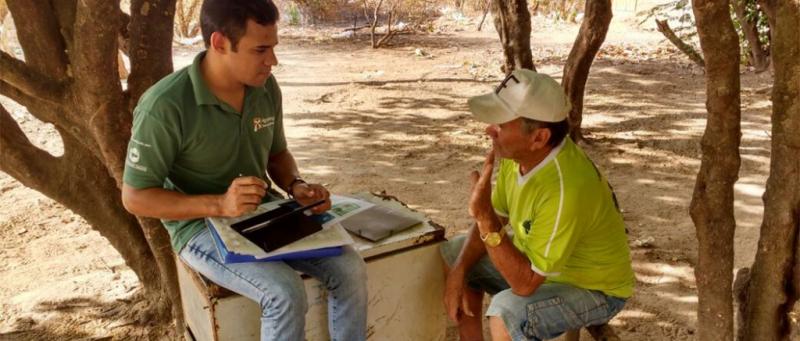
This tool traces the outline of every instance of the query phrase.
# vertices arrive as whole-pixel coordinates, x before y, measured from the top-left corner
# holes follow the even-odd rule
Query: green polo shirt
[[[231,182],[240,175],[255,176],[265,179],[269,156],[284,151],[286,147],[282,118],[281,92],[275,79],[272,75],[262,87],[247,87],[241,114],[212,94],[202,76],[200,64],[206,53],[202,51],[194,60],[193,64],[167,76],[155,84],[142,95],[134,111],[131,139],[129,143],[123,180],[127,185],[139,189],[158,187],[191,195],[225,193]],[[202,219],[188,220],[161,220],[170,235],[173,249],[178,253],[187,242],[205,226]]]
[[[568,137],[533,169],[522,175],[518,163],[507,159],[501,160],[492,197],[493,206],[498,215],[506,217],[514,232],[513,245],[526,255],[530,262],[532,270],[547,278],[547,282],[565,283],[582,288],[601,291],[610,296],[627,298],[632,295],[635,281],[625,227],[613,193],[607,181],[581,149]]]

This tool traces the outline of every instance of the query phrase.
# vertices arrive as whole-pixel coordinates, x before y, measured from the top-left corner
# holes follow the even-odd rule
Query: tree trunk
[[[141,223],[125,211],[121,202],[120,187],[131,123],[131,111],[143,91],[172,70],[171,48],[174,0],[133,0],[131,17],[119,15],[119,1],[97,0],[67,0],[55,2],[43,0],[8,0],[9,9],[18,23],[17,32],[25,58],[24,62],[6,53],[0,53],[0,93],[25,106],[32,115],[55,126],[63,140],[64,156],[56,157],[33,146],[7,111],[0,106],[0,121],[4,129],[0,137],[0,168],[25,185],[41,192],[82,216],[117,250],[142,283],[148,298],[154,303],[155,318],[170,316],[170,309],[181,327],[180,302],[175,268],[168,235],[159,223],[151,221]],[[130,38],[132,72],[128,83],[129,91],[123,91],[118,75],[118,38],[121,34]],[[124,34],[120,33],[121,28],[131,28]],[[120,18],[132,20],[122,24]]]
[[[756,72],[763,72],[769,67],[769,59],[767,54],[763,49],[762,45],[759,39],[759,35],[756,23],[758,19],[757,15],[758,11],[756,11],[756,16],[752,21],[747,19],[746,13],[747,15],[746,9],[749,3],[755,3],[755,0],[733,0],[734,4],[733,8],[742,31],[748,43],[749,54],[751,63],[754,67]]]
[[[393,31],[392,27],[397,19],[395,10],[396,8],[396,3],[392,3],[390,8],[388,12],[387,27],[385,34],[378,40],[376,44],[373,45],[373,48],[379,48],[383,46],[397,34],[397,31]]]
[[[740,102],[739,51],[738,36],[733,26],[727,1],[692,0],[693,8],[702,51],[706,61],[706,105],[708,113],[707,125],[702,140],[702,157],[700,170],[697,177],[690,209],[690,214],[695,225],[698,242],[698,262],[695,272],[698,290],[698,340],[733,340],[732,282],[733,260],[733,240],[736,223],[734,217],[733,202],[734,196],[733,187],[738,177],[740,162],[739,146],[741,137],[740,120]]]
[[[373,10],[373,14],[371,18],[370,29],[371,48],[377,48],[377,42],[375,33],[377,26],[380,7],[382,6],[383,0],[379,0],[374,9]],[[364,0],[365,16],[368,12],[368,4],[367,0]]]
[[[789,315],[800,293],[800,195],[800,107],[800,46],[797,41],[800,30],[800,1],[779,1],[774,20],[773,32],[772,58],[775,72],[772,96],[772,136],[770,172],[764,196],[764,218],[756,256],[749,285],[745,310],[747,323],[739,330],[744,340],[787,340],[789,333]]]
[[[576,143],[584,139],[581,128],[584,92],[591,65],[606,36],[612,16],[611,0],[586,1],[585,15],[579,32],[566,63],[563,72],[562,84],[572,106],[568,116],[570,127],[570,135]]]
[[[479,31],[480,32],[491,7],[491,6],[490,2],[493,0],[486,0],[486,3],[484,4],[483,13],[480,21],[477,27],[477,31]]]
[[[505,74],[509,74],[516,69],[528,69],[536,71],[532,56],[530,45],[531,25],[530,13],[528,11],[526,0],[495,0],[491,2],[491,9],[496,29],[499,35],[503,48],[505,59],[502,69]]]

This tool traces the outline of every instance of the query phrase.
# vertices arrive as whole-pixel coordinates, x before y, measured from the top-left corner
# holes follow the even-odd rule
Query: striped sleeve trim
[[[560,195],[559,204],[554,226],[550,237],[545,249],[544,256],[547,257],[551,249],[552,243],[557,233],[560,221],[560,219],[563,207],[564,197],[564,182],[562,172],[557,158],[554,158],[554,162],[558,173],[559,178],[560,190]]]
[[[532,262],[531,265],[531,269],[538,274],[545,277],[550,277],[559,276],[560,274],[560,272],[550,272],[552,273],[545,272],[536,267]]]

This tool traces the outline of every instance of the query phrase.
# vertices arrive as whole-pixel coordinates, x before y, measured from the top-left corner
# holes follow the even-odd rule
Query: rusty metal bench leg
[[[597,341],[622,341],[619,337],[615,332],[612,327],[606,324],[599,325],[586,327],[587,330],[593,338]]]
[[[615,332],[612,327],[606,324],[591,326],[585,327],[594,340],[599,341],[622,341]],[[570,330],[565,333],[564,341],[580,341],[580,330]]]
[[[580,330],[570,330],[565,333],[564,341],[579,341],[580,339]]]

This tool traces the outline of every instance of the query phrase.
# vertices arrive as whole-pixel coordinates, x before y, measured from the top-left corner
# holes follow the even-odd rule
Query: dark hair
[[[210,47],[210,38],[213,32],[219,32],[229,39],[232,43],[232,47],[233,51],[237,51],[237,46],[239,41],[246,31],[247,20],[250,19],[261,25],[271,25],[276,23],[279,18],[279,13],[277,8],[271,0],[205,0],[202,5],[200,13],[200,22],[201,30],[206,48]]]
[[[532,132],[534,129],[541,128],[549,129],[551,133],[550,137],[547,143],[551,148],[558,146],[565,138],[569,131],[569,122],[565,119],[558,122],[547,122],[535,120],[523,117],[523,122],[522,126],[523,132],[528,133]]]

